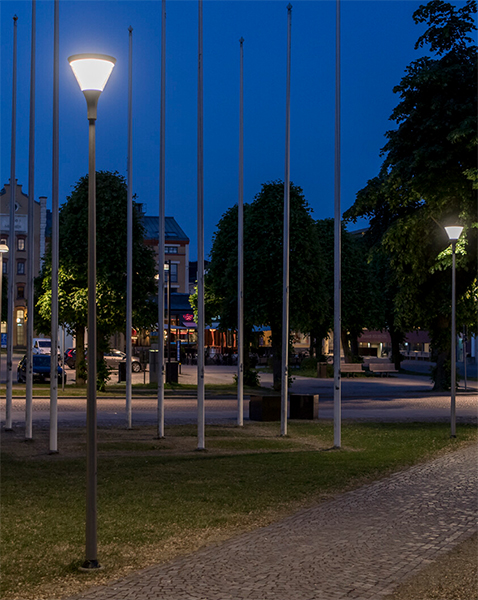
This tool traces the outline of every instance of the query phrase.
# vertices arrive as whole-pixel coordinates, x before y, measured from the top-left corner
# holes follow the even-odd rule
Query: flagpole
[[[243,286],[244,271],[243,258],[243,179],[243,160],[244,156],[243,149],[243,44],[244,40],[241,36],[240,40],[240,105],[239,158],[239,183],[238,206],[238,336],[237,340],[238,350],[238,381],[237,385],[238,403],[237,426],[243,426],[244,399],[243,395],[244,377],[244,313]]]
[[[52,165],[52,231],[51,238],[52,256],[51,279],[51,354],[50,377],[50,453],[58,453],[58,330],[59,312],[58,291],[59,275],[59,0],[55,0],[54,7],[54,45],[53,98],[53,142]]]
[[[204,352],[204,332],[205,328],[204,305],[204,201],[203,196],[204,192],[203,171],[203,56],[203,24],[202,20],[203,14],[202,0],[198,1],[198,101],[197,162],[197,208],[198,252],[197,277],[198,285],[198,335],[197,368],[198,372],[197,383],[198,427],[198,450],[205,450],[205,391],[204,368],[205,359]]]
[[[161,79],[160,122],[160,184],[159,207],[158,240],[158,433],[158,439],[164,438],[164,267],[165,245],[165,107],[165,96],[166,52],[166,1],[162,0],[161,59]]]
[[[13,35],[13,63],[12,86],[12,117],[11,140],[11,165],[10,188],[10,203],[9,208],[10,212],[9,227],[8,286],[7,338],[7,371],[6,394],[6,410],[5,431],[12,431],[12,403],[13,369],[13,335],[14,313],[14,280],[15,252],[16,248],[15,239],[15,206],[16,186],[15,169],[16,147],[16,104],[17,82],[17,24],[18,16],[14,15],[13,20],[14,24]]]
[[[133,245],[133,210],[132,189],[133,185],[132,156],[133,147],[132,140],[132,82],[133,72],[132,68],[133,50],[133,39],[132,35],[133,29],[130,25],[128,29],[129,35],[129,54],[128,77],[128,130],[127,173],[128,178],[127,183],[127,278],[126,301],[126,329],[125,333],[126,351],[126,407],[127,429],[132,429],[132,341],[131,337],[132,327],[132,309]]]
[[[285,154],[284,199],[283,250],[283,304],[282,327],[282,374],[281,397],[281,436],[287,435],[288,382],[289,328],[289,275],[290,267],[289,263],[290,243],[290,235],[289,231],[290,219],[290,82],[291,60],[291,16],[292,4],[287,5],[288,15],[288,38],[287,61],[286,104],[286,131]]]
[[[30,112],[29,135],[29,168],[28,185],[29,193],[28,216],[28,233],[27,288],[27,347],[26,380],[25,425],[25,441],[32,440],[33,435],[32,426],[33,371],[32,359],[33,353],[33,337],[34,331],[33,327],[34,315],[34,287],[33,283],[34,273],[34,201],[34,182],[35,130],[35,66],[36,26],[36,0],[32,1],[31,59],[30,88]]]
[[[336,0],[336,79],[335,102],[335,195],[334,218],[334,341],[333,345],[334,349],[334,447],[341,448],[341,384],[340,361],[341,321],[341,210],[340,206],[341,194],[340,186],[341,182],[341,172],[340,159],[341,155],[340,142],[341,131],[340,126],[341,107],[340,102],[340,0]]]

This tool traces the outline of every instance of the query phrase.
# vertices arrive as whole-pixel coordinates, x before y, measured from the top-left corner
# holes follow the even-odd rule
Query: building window
[[[22,261],[18,261],[17,264],[17,275],[24,275],[25,273],[25,262]]]
[[[0,244],[7,245],[8,238],[3,237],[1,238],[0,239]]]
[[[8,272],[8,260],[4,260],[2,259],[3,264],[2,271],[3,274],[7,274]]]
[[[177,283],[178,281],[178,264],[175,264],[169,263],[169,269],[164,271],[165,277],[165,281],[168,282],[169,278],[169,273],[171,277],[170,279],[171,283]]]
[[[17,250],[20,251],[25,251],[25,238],[21,237],[20,237],[18,238],[17,239]]]
[[[22,285],[18,285],[17,288],[17,299],[24,299],[25,297],[25,287]]]
[[[165,254],[178,254],[178,247],[172,246],[165,246]]]

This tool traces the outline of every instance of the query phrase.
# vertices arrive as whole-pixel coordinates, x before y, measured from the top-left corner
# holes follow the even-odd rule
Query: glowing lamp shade
[[[7,253],[9,250],[7,245],[5,244],[0,244],[0,253]]]
[[[79,54],[71,56],[68,60],[80,87],[81,91],[90,90],[95,90],[102,92],[116,63],[116,59],[110,56],[97,54]]]
[[[459,226],[447,226],[449,227],[445,227],[446,233],[447,231],[448,236],[451,241],[457,241],[459,238],[463,230],[463,227]]]

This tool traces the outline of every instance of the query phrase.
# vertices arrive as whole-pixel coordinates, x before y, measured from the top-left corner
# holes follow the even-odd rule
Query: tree
[[[245,274],[244,301],[245,330],[251,331],[253,325],[271,326],[275,389],[280,389],[281,379],[283,271],[283,222],[284,184],[280,180],[264,184],[253,202],[244,206],[244,270]],[[290,328],[308,333],[321,318],[326,293],[324,285],[321,252],[316,228],[307,203],[300,187],[290,184]],[[216,231],[210,256],[211,260],[206,279],[206,288],[216,303],[223,327],[237,328],[237,205],[223,215]]]
[[[367,259],[367,247],[364,236],[348,233],[342,223],[341,268],[341,320],[342,326],[341,336],[344,353],[347,361],[356,360],[359,353],[357,340],[362,333],[364,328],[381,328],[382,311],[381,295],[376,276]],[[328,291],[326,304],[323,308],[324,316],[320,329],[317,333],[319,339],[325,338],[333,328],[334,308],[334,219],[317,220],[316,225],[324,259],[326,287]]]
[[[98,373],[103,371],[103,353],[108,347],[108,338],[117,331],[124,331],[126,317],[127,186],[123,177],[115,172],[96,172],[97,259],[97,329],[99,363]],[[60,262],[59,271],[59,320],[72,334],[76,335],[77,361],[80,371],[84,360],[84,335],[87,319],[88,195],[88,175],[79,180],[70,196],[60,210],[59,227]],[[152,250],[144,244],[144,231],[139,208],[134,202],[133,219],[133,323],[136,328],[145,328],[157,324],[157,306],[155,302],[157,287],[155,280],[155,262]],[[48,332],[51,327],[51,250],[47,255],[41,275],[36,283],[37,295],[36,327],[39,331]]]
[[[423,57],[409,64],[401,83],[393,89],[401,98],[391,117],[398,127],[386,133],[388,141],[382,151],[384,161],[379,175],[358,193],[356,203],[346,214],[346,218],[370,217],[376,240],[387,256],[396,286],[394,305],[394,324],[400,332],[423,327],[429,331],[437,367],[434,375],[435,389],[446,389],[449,384],[451,275],[449,269],[451,258],[449,243],[442,226],[451,223],[461,223],[465,228],[457,248],[457,320],[476,330],[477,244],[478,225],[477,221],[476,114],[476,85],[477,49],[468,33],[476,30],[473,17],[476,12],[476,0],[470,0],[460,9],[441,0],[434,0],[416,10],[413,16],[415,23],[427,23],[429,29],[417,40],[416,49],[428,44],[435,57]]]

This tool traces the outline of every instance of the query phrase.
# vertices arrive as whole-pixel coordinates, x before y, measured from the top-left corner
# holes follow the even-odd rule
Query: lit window
[[[25,297],[25,289],[23,285],[19,285],[18,287],[17,285],[17,299],[24,299]]]
[[[17,241],[17,250],[20,251],[25,251],[25,238],[18,238]]]

